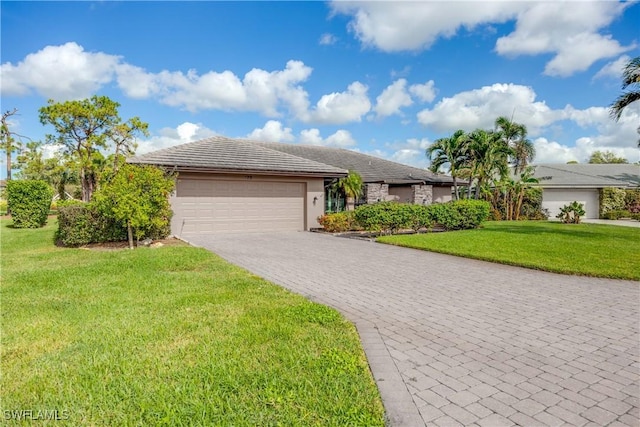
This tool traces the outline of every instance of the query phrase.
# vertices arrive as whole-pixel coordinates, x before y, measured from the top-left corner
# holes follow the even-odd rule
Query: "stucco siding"
[[[544,188],[542,205],[543,209],[547,209],[552,220],[560,212],[560,208],[574,201],[582,203],[586,212],[585,218],[597,219],[599,215],[599,194],[597,189],[568,189]]]

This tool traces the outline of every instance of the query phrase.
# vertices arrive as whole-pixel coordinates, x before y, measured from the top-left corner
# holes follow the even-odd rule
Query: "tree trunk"
[[[346,210],[349,211],[353,211],[355,208],[355,198],[351,197],[347,197],[346,200]]]
[[[11,160],[11,152],[10,147],[5,147],[7,148],[6,153],[7,176],[6,180],[8,181],[12,179],[11,176],[11,171],[12,167]]]
[[[459,200],[459,195],[458,190],[457,179],[454,175],[453,179],[454,193],[454,200]]]
[[[133,237],[132,228],[130,222],[131,221],[127,221],[127,231],[128,235],[129,247],[130,249],[134,249],[133,241]]]

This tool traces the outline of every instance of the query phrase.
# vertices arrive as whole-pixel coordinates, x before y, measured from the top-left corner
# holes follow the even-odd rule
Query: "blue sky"
[[[492,128],[495,117],[505,114],[526,125],[538,151],[536,162],[585,161],[593,150],[610,150],[634,162],[640,160],[636,129],[640,123],[640,105],[632,105],[617,124],[609,118],[607,107],[620,92],[620,74],[623,63],[640,54],[640,5],[634,2],[480,2],[364,2],[1,2],[2,111],[18,107],[20,115],[11,123],[18,132],[37,140],[50,131],[38,122],[38,110],[50,98],[61,101],[105,94],[120,103],[122,118],[137,116],[149,123],[151,137],[139,140],[139,152],[146,152],[218,134],[228,136],[294,143],[318,144],[347,148],[422,167],[428,164],[423,151],[430,143],[459,129]]]

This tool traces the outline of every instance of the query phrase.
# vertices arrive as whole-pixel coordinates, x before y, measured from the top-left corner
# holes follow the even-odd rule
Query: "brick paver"
[[[313,300],[336,308],[356,324],[392,425],[506,425],[609,424],[638,426],[640,383],[640,287],[638,282],[566,276],[314,233],[282,233],[278,234],[245,234],[187,237],[193,244],[210,249],[231,262]]]

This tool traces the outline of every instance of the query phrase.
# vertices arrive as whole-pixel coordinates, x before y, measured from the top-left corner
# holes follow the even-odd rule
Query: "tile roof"
[[[308,145],[256,142],[258,145],[318,162],[349,170],[354,170],[360,174],[364,182],[378,182],[392,184],[413,184],[425,182],[433,184],[442,184],[449,185],[453,182],[449,176],[436,174],[424,169],[417,168],[391,161],[345,149]]]
[[[336,177],[344,176],[350,170],[354,170],[362,176],[364,182],[378,182],[392,184],[405,184],[424,183],[450,185],[452,181],[449,176],[436,174],[424,169],[420,169],[349,150],[328,147],[293,144],[269,143],[217,136],[133,157],[127,161],[131,163],[148,164],[175,167],[181,170],[194,170],[227,172],[238,171],[269,172],[287,174],[309,174]]]
[[[614,187],[634,187],[640,185],[640,166],[631,164],[541,164],[535,166],[535,170],[534,177],[539,178],[541,187],[582,187],[591,188]]]
[[[307,174],[334,177],[345,176],[348,171],[332,166],[263,147],[250,141],[217,136],[160,150],[128,159],[128,163],[147,164],[175,167],[179,170],[197,170],[223,172],[240,171],[285,174]]]

